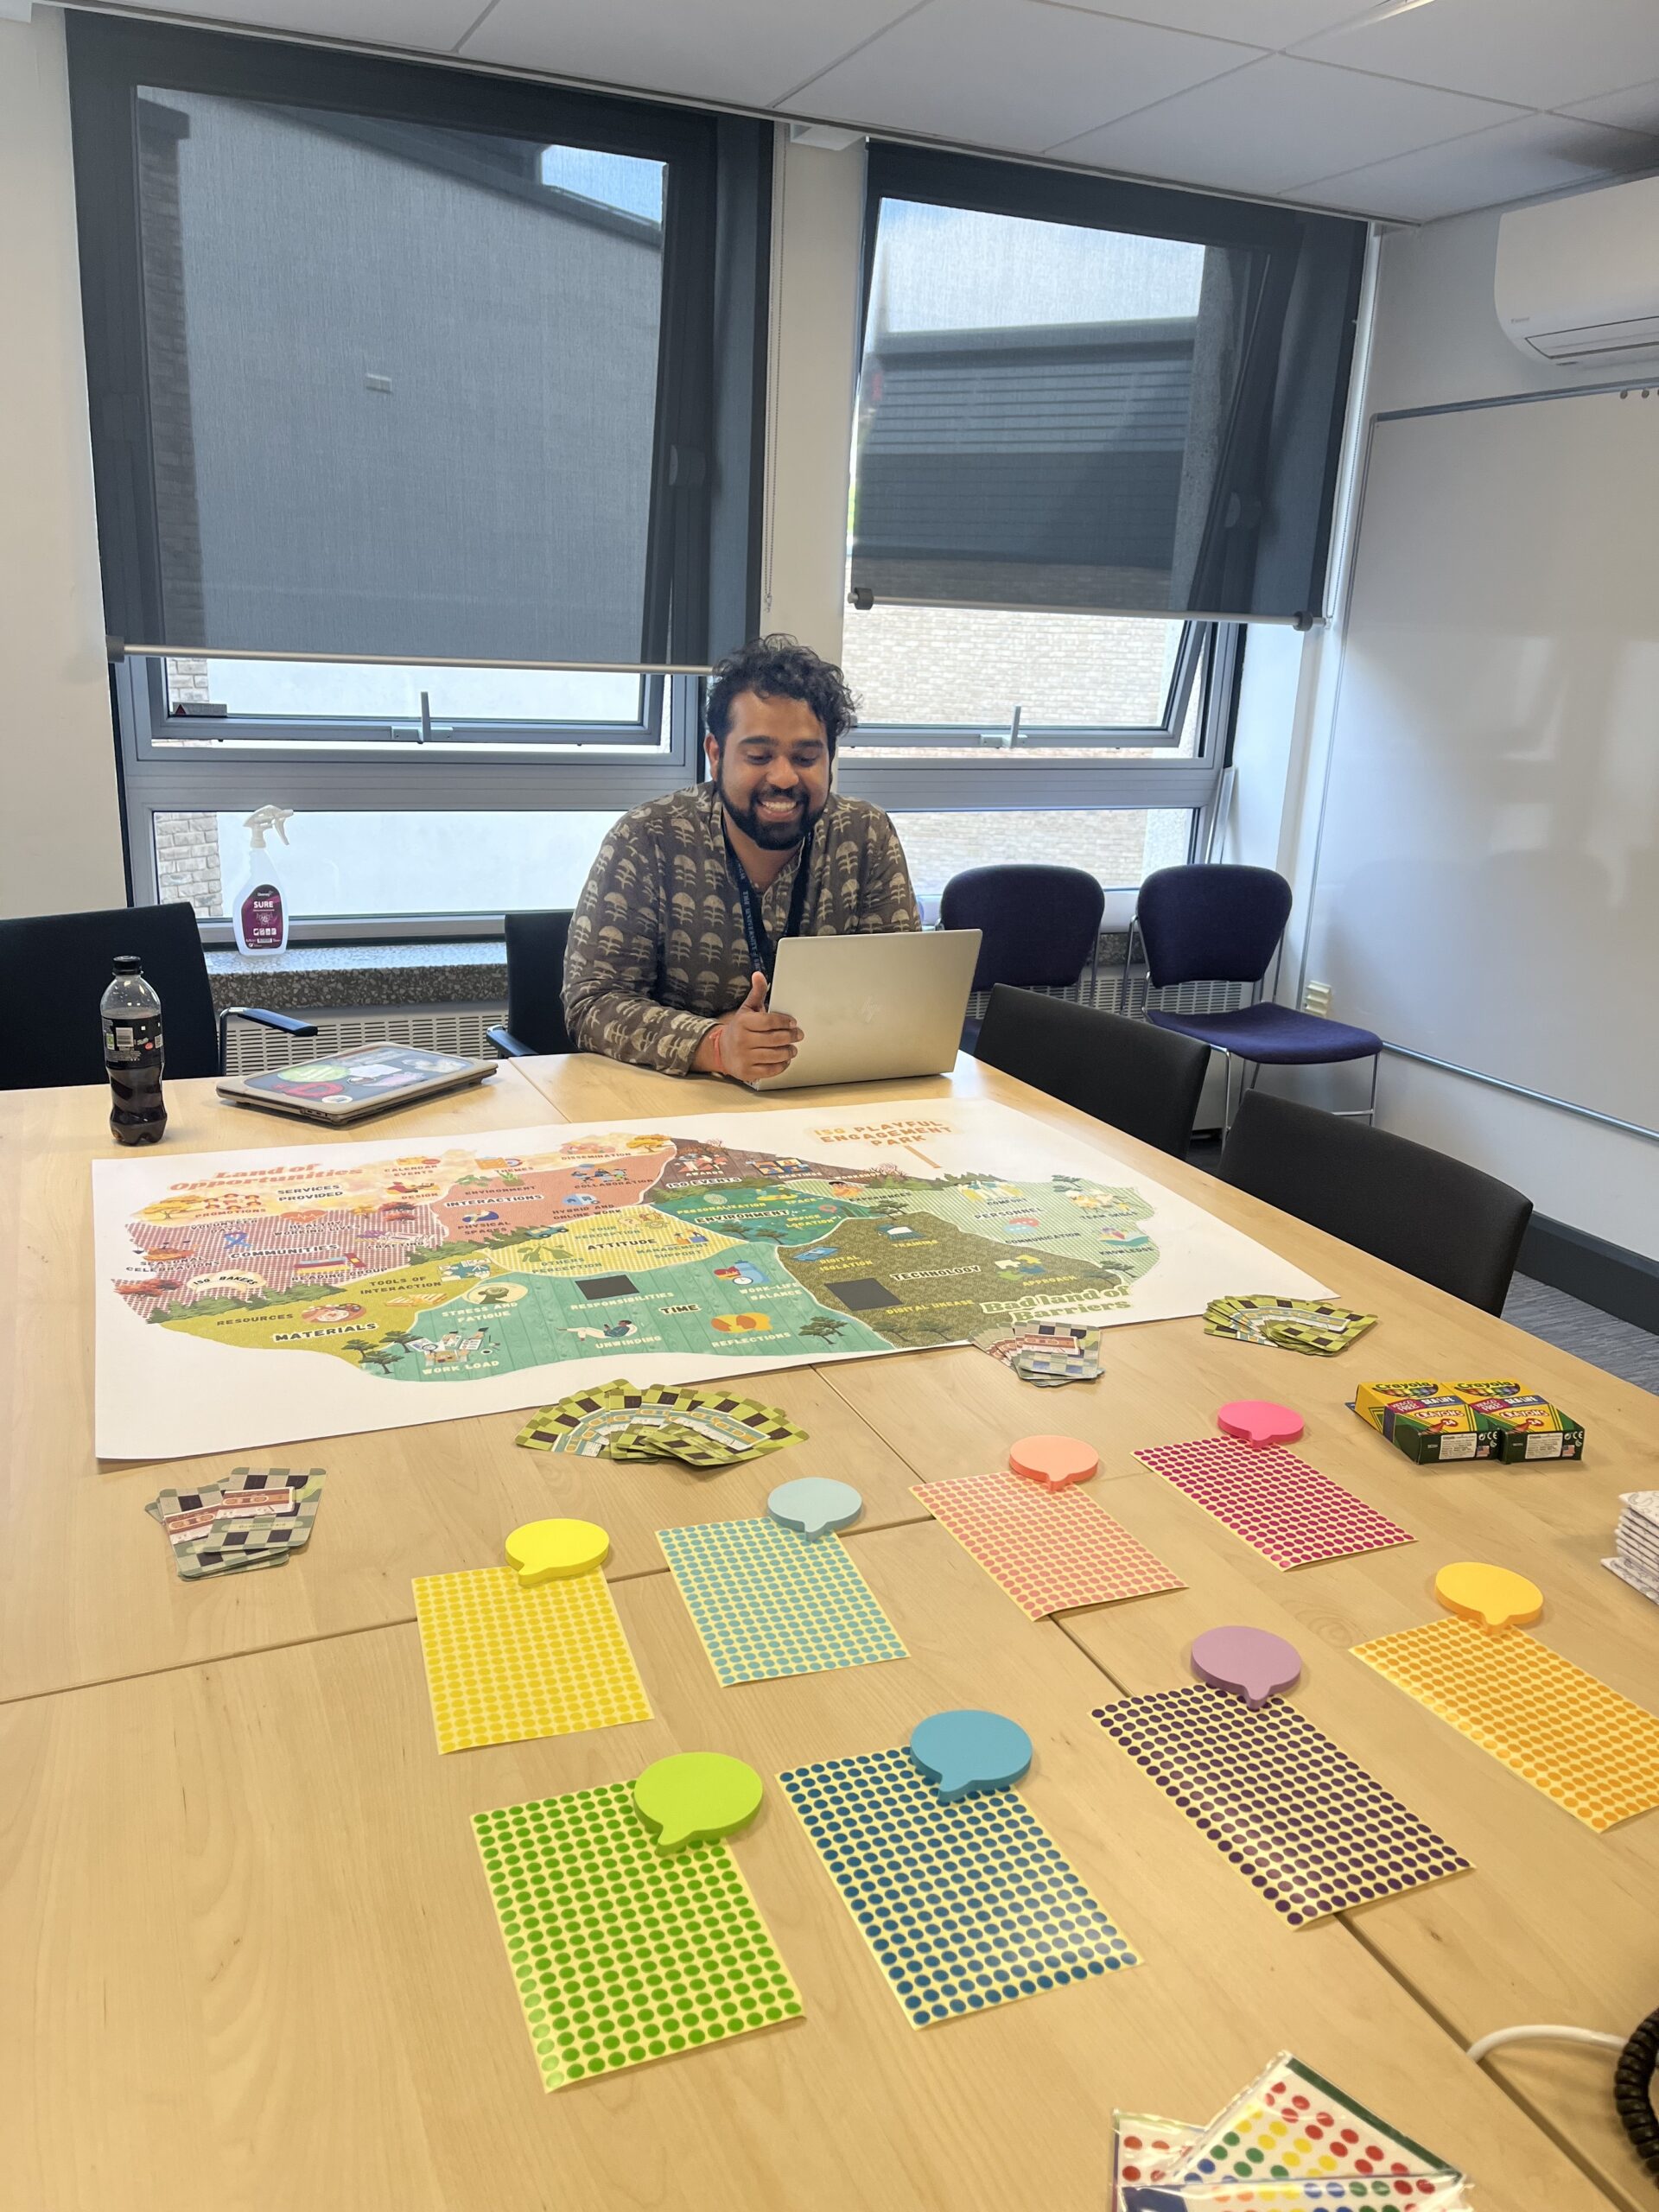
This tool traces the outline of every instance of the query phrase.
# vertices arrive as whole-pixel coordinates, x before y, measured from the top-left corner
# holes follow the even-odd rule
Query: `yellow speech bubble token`
[[[1511,1570],[1484,1563],[1458,1562],[1443,1567],[1434,1577],[1434,1595],[1447,1610],[1494,1630],[1530,1624],[1541,1618],[1544,1602],[1541,1590],[1529,1579]]]
[[[508,1562],[518,1568],[520,1584],[532,1586],[552,1580],[576,1575],[604,1563],[609,1555],[610,1541],[607,1530],[588,1521],[571,1518],[549,1518],[525,1524],[511,1532],[505,1543]]]

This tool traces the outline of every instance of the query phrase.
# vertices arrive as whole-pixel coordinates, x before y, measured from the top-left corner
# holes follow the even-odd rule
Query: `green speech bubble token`
[[[634,1803],[642,1820],[655,1834],[659,1848],[671,1853],[690,1843],[721,1838],[746,1826],[760,1808],[763,1787],[760,1775],[744,1762],[721,1753],[694,1752],[672,1755],[654,1763],[639,1776],[633,1785]]]

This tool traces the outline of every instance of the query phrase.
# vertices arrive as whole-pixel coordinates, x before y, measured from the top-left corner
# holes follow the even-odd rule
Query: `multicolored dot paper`
[[[784,1772],[781,1783],[912,2026],[920,2029],[1139,1964],[1134,1950],[1013,1789],[944,1802],[906,1751],[893,1748]]]
[[[1495,1634],[1466,1619],[1451,1617],[1353,1647],[1361,1658],[1598,1833],[1659,1805],[1659,1719],[1519,1629]]]
[[[1253,1448],[1228,1437],[1217,1436],[1135,1452],[1135,1457],[1167,1479],[1281,1570],[1318,1561],[1414,1541],[1412,1535],[1294,1455],[1279,1447]]]
[[[718,1678],[723,1686],[904,1658],[906,1652],[841,1541],[833,1535],[809,1537],[765,1517],[658,1530],[658,1541]]]
[[[999,1471],[913,1486],[913,1493],[1031,1619],[1039,1619],[1061,1611],[1181,1588],[1181,1580],[1081,1491],[1070,1487],[1053,1492],[1010,1471]]]
[[[629,1783],[615,1784],[475,1815],[474,1830],[544,2088],[548,2090],[730,2038],[801,2014],[803,2004],[726,1843],[696,1842],[670,1854],[658,1850],[634,1808]]]
[[[1323,2202],[1346,2204],[1378,2201],[1445,2206],[1462,2200],[1433,2191],[1459,2189],[1464,2178],[1454,2167],[1368,2112],[1287,2053],[1283,2053],[1205,2130],[1200,2145],[1164,2164],[1159,2178],[1172,2190],[1250,2190],[1220,2199],[1230,2208]],[[1264,2192],[1305,2183],[1307,2194],[1277,2197]],[[1310,2193],[1316,2183],[1330,2193],[1319,2197]],[[1206,2203],[1203,2195],[1193,2195],[1192,2203]]]
[[[1291,1927],[1301,1926],[1354,1906],[1466,1870],[1470,1864],[1327,1738],[1294,1707],[1276,1699],[1254,1709],[1230,1693],[1198,1683],[1119,1701],[1095,1711],[1094,1717]]]
[[[413,1591],[439,1749],[442,1753],[650,1719],[651,1707],[601,1569],[525,1587],[514,1568],[503,1567],[415,1578]]]

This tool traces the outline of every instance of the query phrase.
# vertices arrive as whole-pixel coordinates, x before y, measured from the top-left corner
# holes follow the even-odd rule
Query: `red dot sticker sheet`
[[[1137,1452],[1135,1457],[1168,1480],[1281,1569],[1414,1541],[1413,1535],[1282,1447],[1255,1448],[1223,1435]]]
[[[1094,1717],[1293,1928],[1464,1871],[1470,1864],[1289,1704],[1275,1698],[1254,1711],[1230,1693],[1195,1684],[1122,1700],[1095,1711]]]
[[[1177,1589],[1185,1586],[1159,1559],[1075,1486],[1052,1492],[1007,1471],[913,1486],[913,1494],[1033,1620],[1059,1611]]]

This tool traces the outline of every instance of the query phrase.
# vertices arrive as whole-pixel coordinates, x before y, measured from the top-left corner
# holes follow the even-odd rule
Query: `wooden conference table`
[[[1659,1999],[1659,1813],[1597,1837],[1348,1654],[1351,1643],[1434,1617],[1431,1573],[1452,1558],[1496,1558],[1541,1583],[1548,1643],[1644,1703],[1659,1693],[1659,1614],[1602,1569],[1622,1491],[1659,1484],[1654,1399],[1114,1133],[1113,1151],[1312,1271],[1382,1325],[1344,1358],[1324,1362],[1207,1338],[1196,1319],[1110,1331],[1101,1383],[1045,1400],[970,1348],[778,1373],[765,1390],[810,1431],[787,1470],[853,1479],[868,1510],[847,1541],[912,1656],[904,1662],[720,1689],[653,1539],[658,1527],[760,1512],[781,1462],[698,1474],[518,1452],[513,1414],[343,1439],[314,1447],[330,1479],[315,1541],[283,1570],[192,1586],[174,1578],[142,1504],[164,1484],[212,1480],[232,1457],[137,1466],[93,1459],[89,1160],[112,1154],[99,1090],[0,1095],[0,1233],[10,1263],[0,1408],[7,1463],[0,1584],[0,2206],[22,2212],[521,2212],[537,2207],[1048,2209],[1090,2212],[1105,2202],[1114,2105],[1203,2120],[1283,2047],[1476,2176],[1483,2212],[1651,2206],[1652,2192],[1612,2118],[1610,2054],[1577,2046],[1518,2046],[1475,2067],[1462,2048],[1495,2026],[1536,2020],[1625,2031]],[[919,2034],[907,2025],[777,1786],[734,1851],[805,2001],[804,2018],[721,2048],[543,2095],[469,1828],[473,1811],[626,1777],[672,1749],[725,1749],[772,1777],[784,1766],[903,1743],[918,1715],[964,1704],[1015,1714],[1038,1744],[1027,1801],[1145,1960],[1139,1970]],[[1113,1695],[1180,1683],[1192,1634],[1226,1619],[1287,1632],[1305,1656],[1298,1706],[1475,1862],[1472,1873],[1293,1933],[1101,1734],[1090,1709]],[[657,1717],[636,1726],[438,1757],[409,1588],[413,1573],[499,1563],[508,1529],[552,1511],[599,1519],[613,1535],[609,1576]],[[1009,1440],[1057,1421],[1101,1449],[1100,1502],[1187,1579],[1184,1591],[1032,1624],[921,1509],[911,1483],[1001,1465]],[[1281,1574],[1130,1457],[1135,1447],[1208,1433],[1217,1402],[1235,1395],[1285,1395],[1306,1414],[1309,1459],[1416,1533],[1415,1545]],[[1420,1473],[1345,1410],[1355,1380],[1380,1374],[1517,1374],[1572,1408],[1589,1431],[1583,1466]],[[508,1065],[486,1088],[366,1131],[419,1135],[793,1105],[582,1058]],[[219,1105],[207,1083],[169,1086],[173,1152],[295,1146],[295,1126]],[[810,1103],[990,1095],[1062,1127],[1097,1125],[967,1060],[950,1079],[810,1094]]]

